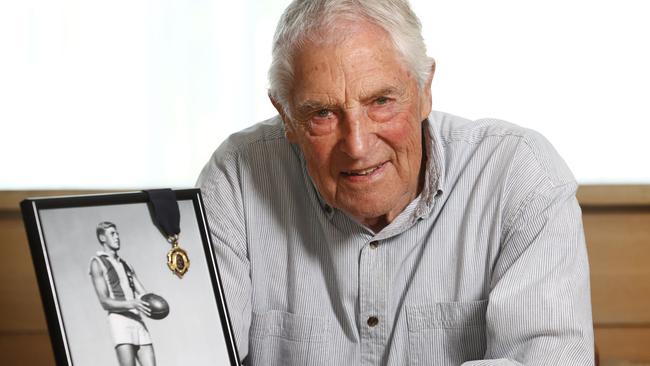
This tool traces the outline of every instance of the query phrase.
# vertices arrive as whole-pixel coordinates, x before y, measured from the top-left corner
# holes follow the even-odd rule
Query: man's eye
[[[331,115],[331,111],[327,109],[322,109],[317,111],[316,115],[321,118],[325,118]]]
[[[379,98],[375,99],[375,103],[379,105],[383,105],[387,103],[390,100],[386,97],[377,97]]]

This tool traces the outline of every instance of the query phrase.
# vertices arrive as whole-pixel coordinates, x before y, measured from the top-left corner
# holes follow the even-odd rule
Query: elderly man
[[[593,365],[593,349],[588,266],[574,177],[549,143],[537,133],[497,120],[472,121],[431,110],[430,87],[434,71],[434,61],[427,57],[418,21],[405,0],[298,0],[289,5],[277,26],[270,72],[270,98],[280,115],[231,136],[215,153],[199,177],[240,355],[251,365]]]

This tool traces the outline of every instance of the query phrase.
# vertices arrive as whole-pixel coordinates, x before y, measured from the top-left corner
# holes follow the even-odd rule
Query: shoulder
[[[492,159],[498,158],[507,166],[510,174],[520,174],[525,171],[545,179],[553,187],[575,182],[575,178],[565,162],[547,138],[536,131],[499,119],[487,118],[472,120],[442,112],[433,112],[431,118],[435,121],[433,125],[439,135],[440,141],[446,152],[464,153],[478,149],[484,154],[493,154]]]
[[[89,271],[92,275],[94,273],[99,274],[103,273],[105,270],[105,265],[102,259],[103,254],[98,253],[98,254],[92,257],[91,258],[89,264]]]
[[[280,118],[276,116],[232,135],[222,143],[205,165],[197,181],[196,186],[200,187],[205,196],[212,196],[230,200],[235,196],[253,192],[258,193],[271,186],[276,187],[285,184],[289,176],[293,184],[299,181],[301,169],[299,149],[288,141],[285,136],[284,126]]]
[[[240,257],[245,258],[247,254],[246,222],[247,212],[254,211],[257,218],[266,202],[296,197],[293,189],[300,176],[300,160],[294,146],[286,139],[283,124],[280,118],[276,116],[232,135],[225,140],[213,154],[204,167],[196,183],[201,190],[211,232],[216,243],[220,242],[232,248]],[[288,190],[293,194],[287,194]]]
[[[218,148],[214,153],[212,157],[213,160],[221,160],[226,159],[232,155],[236,155],[265,146],[272,146],[281,143],[287,143],[284,133],[284,128],[280,118],[277,116],[258,123],[243,130],[230,135]]]
[[[447,144],[455,142],[480,143],[487,138],[494,137],[503,137],[510,136],[516,138],[522,138],[527,135],[529,130],[515,124],[498,119],[488,118],[473,120],[447,113],[441,112],[433,112],[431,118],[435,123],[440,135],[443,144]]]
[[[196,184],[200,186],[207,181],[213,180],[221,175],[232,176],[237,175],[242,165],[248,165],[265,161],[272,157],[283,154],[290,150],[290,144],[286,139],[283,124],[279,116],[258,123],[250,127],[229,136],[217,149],[212,155],[203,169]]]
[[[99,251],[90,259],[90,263],[97,262],[102,263],[108,256],[109,255],[101,251]]]

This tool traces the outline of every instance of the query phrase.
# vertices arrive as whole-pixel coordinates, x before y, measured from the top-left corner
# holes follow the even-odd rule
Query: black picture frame
[[[115,315],[103,308],[98,298],[98,292],[89,292],[88,287],[98,291],[88,268],[94,257],[89,253],[93,235],[97,245],[91,249],[105,248],[97,228],[97,220],[116,222],[119,231],[118,252],[130,246],[128,261],[138,262],[134,274],[147,277],[157,287],[150,292],[159,293],[164,292],[171,311],[166,319],[153,320],[141,315],[146,331],[150,332],[157,364],[176,365],[202,364],[239,365],[239,357],[211,241],[203,203],[199,189],[172,190],[180,207],[181,221],[180,246],[187,250],[190,260],[189,271],[181,278],[166,268],[166,253],[172,247],[152,222],[150,205],[147,194],[142,191],[75,196],[29,198],[20,203],[56,362],[58,366],[118,365],[116,352],[121,341],[117,341],[113,324],[98,325]],[[112,335],[111,343],[105,342],[107,335]],[[88,278],[79,278],[84,272]],[[88,257],[86,262],[78,259]]]

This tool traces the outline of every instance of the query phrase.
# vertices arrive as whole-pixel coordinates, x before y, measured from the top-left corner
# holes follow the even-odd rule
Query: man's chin
[[[361,204],[349,204],[342,207],[339,207],[339,209],[356,220],[362,223],[379,220],[383,217],[387,216],[389,209],[382,209],[376,206],[368,206]]]

